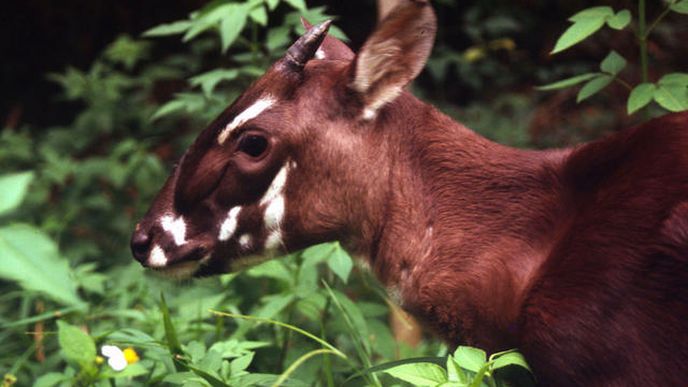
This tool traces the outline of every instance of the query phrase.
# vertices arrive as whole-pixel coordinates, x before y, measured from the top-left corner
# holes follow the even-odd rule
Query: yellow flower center
[[[134,349],[130,347],[127,348],[123,350],[124,357],[127,363],[128,364],[132,364],[137,362],[140,360],[138,355]]]

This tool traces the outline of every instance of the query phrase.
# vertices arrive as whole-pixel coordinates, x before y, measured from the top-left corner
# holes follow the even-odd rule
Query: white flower
[[[121,371],[126,368],[128,363],[125,357],[124,353],[119,347],[111,345],[105,345],[101,347],[101,353],[107,360],[108,365],[115,371]]]

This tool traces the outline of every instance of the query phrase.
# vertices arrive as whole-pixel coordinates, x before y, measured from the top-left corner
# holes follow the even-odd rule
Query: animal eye
[[[266,138],[262,136],[256,135],[247,135],[241,139],[238,145],[238,150],[249,155],[250,156],[255,158],[261,156],[266,150],[268,146],[268,142]]]

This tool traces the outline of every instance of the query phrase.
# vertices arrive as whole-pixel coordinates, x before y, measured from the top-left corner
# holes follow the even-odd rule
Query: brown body
[[[386,17],[356,56],[339,41],[325,36],[327,23],[312,28],[272,68],[200,135],[184,156],[132,237],[133,255],[146,266],[177,276],[202,276],[234,270],[248,263],[248,257],[294,250],[324,241],[339,240],[353,253],[363,256],[400,304],[451,344],[466,343],[492,352],[516,347],[523,352],[542,385],[631,386],[679,385],[688,379],[688,158],[688,113],[670,115],[599,141],[571,149],[544,151],[517,150],[487,141],[401,89],[421,71],[432,45],[436,20],[426,0],[405,0]]]

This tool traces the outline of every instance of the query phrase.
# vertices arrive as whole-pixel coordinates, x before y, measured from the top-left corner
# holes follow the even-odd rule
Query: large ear
[[[363,119],[373,119],[381,107],[392,101],[402,92],[403,88],[417,76],[424,66],[432,48],[436,29],[436,18],[428,0],[402,0],[384,19],[365,43],[355,59],[354,79],[350,86],[362,96],[364,105]]]
[[[324,38],[324,39],[318,50],[316,52],[315,57],[316,59],[339,60],[345,60],[349,61],[353,59],[355,55],[351,49],[344,43],[338,39],[329,35]],[[302,24],[307,31],[313,26],[309,21],[302,17],[301,18]]]

